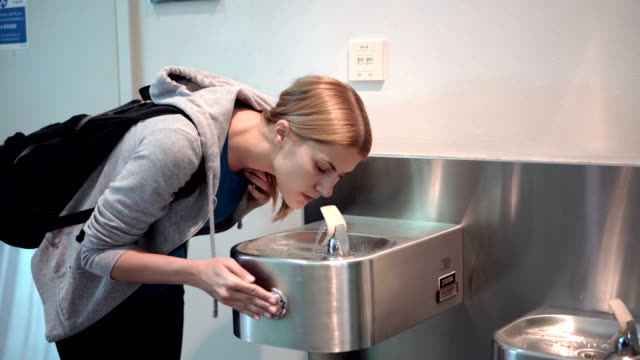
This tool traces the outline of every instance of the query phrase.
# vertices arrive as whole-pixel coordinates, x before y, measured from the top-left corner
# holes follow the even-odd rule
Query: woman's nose
[[[316,187],[316,189],[320,192],[323,197],[327,198],[331,197],[333,193],[333,189],[335,185],[339,179],[339,177],[332,177],[326,176],[328,177],[323,177]]]

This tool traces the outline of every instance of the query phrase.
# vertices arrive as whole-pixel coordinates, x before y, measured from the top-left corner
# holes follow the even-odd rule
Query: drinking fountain
[[[233,312],[234,334],[245,341],[317,353],[338,353],[366,348],[391,337],[461,303],[463,299],[462,225],[355,216],[342,216],[337,208],[330,206],[321,208],[324,220],[298,227],[291,230],[254,239],[237,244],[231,250],[231,256],[254,276],[257,284],[277,295],[283,310],[271,319],[256,320],[235,310]]]
[[[637,327],[630,312],[624,303],[619,299],[614,299],[608,302],[614,316],[597,313],[569,310],[540,309],[522,317],[495,332],[493,342],[494,360],[547,360],[580,359],[640,360],[640,347],[637,332]]]

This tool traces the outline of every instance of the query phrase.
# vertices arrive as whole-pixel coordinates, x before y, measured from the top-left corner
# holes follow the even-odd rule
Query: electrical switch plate
[[[385,80],[384,75],[384,40],[349,40],[349,81],[378,81]]]

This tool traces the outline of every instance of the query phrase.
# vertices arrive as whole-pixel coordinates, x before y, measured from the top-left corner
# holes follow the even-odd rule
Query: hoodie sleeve
[[[197,132],[191,123],[181,117],[181,121],[170,121],[144,125],[139,134],[126,134],[137,137],[136,146],[124,167],[100,198],[92,216],[84,227],[85,233],[81,255],[83,268],[109,279],[113,267],[118,258],[127,250],[135,247],[137,241],[155,221],[166,213],[175,194],[188,180],[198,167],[202,154]],[[191,129],[184,128],[185,120]]]

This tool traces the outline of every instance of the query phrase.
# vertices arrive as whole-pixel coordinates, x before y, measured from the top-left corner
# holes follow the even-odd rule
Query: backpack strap
[[[139,93],[143,101],[151,101],[150,92],[150,84],[139,89]]]
[[[83,223],[89,220],[95,208],[90,208],[74,213],[58,217],[47,227],[49,231],[77,224]],[[183,187],[179,189],[175,195],[174,201],[178,199],[186,197],[193,193],[202,183],[206,176],[204,165],[202,158],[197,169]],[[167,105],[153,105],[157,112],[151,116],[157,116],[166,113],[176,113],[181,114],[190,121],[193,122],[191,118],[181,109]],[[148,85],[138,89],[143,101],[150,101],[150,86]],[[112,111],[129,108],[140,104],[139,100],[134,100]],[[85,233],[83,228],[76,237],[78,244],[83,242]]]
[[[95,208],[88,209],[66,215],[55,218],[48,227],[50,229],[49,231],[69,226],[86,222],[91,216]]]

